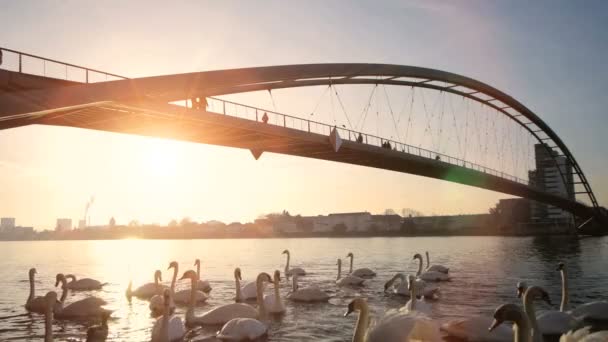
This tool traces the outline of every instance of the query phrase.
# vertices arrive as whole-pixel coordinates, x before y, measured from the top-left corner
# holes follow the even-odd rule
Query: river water
[[[429,250],[432,262],[450,267],[452,282],[440,283],[442,298],[433,305],[432,317],[440,323],[452,319],[480,314],[491,315],[498,304],[509,302],[517,303],[515,284],[521,280],[545,287],[557,309],[560,299],[560,275],[555,269],[559,261],[565,262],[570,275],[571,307],[591,300],[608,299],[608,238],[577,239],[573,238],[461,237],[405,237],[401,238],[318,238],[294,239],[175,240],[62,241],[0,242],[0,340],[40,341],[44,333],[44,318],[36,314],[27,314],[23,306],[28,295],[28,268],[37,267],[36,295],[43,295],[53,288],[56,273],[73,273],[81,277],[90,277],[109,283],[104,289],[93,293],[109,302],[108,308],[115,310],[109,323],[109,341],[149,341],[154,319],[150,318],[147,302],[135,299],[129,304],[124,294],[131,278],[135,287],[145,282],[150,282],[156,269],[162,270],[165,283],[169,284],[172,274],[166,270],[171,260],[179,262],[180,272],[193,268],[194,259],[200,258],[202,262],[202,277],[210,281],[213,289],[206,305],[197,308],[198,315],[216,306],[231,302],[234,297],[233,269],[240,266],[244,280],[253,280],[259,272],[283,271],[285,263],[283,249],[291,249],[292,265],[302,267],[311,274],[300,278],[300,285],[317,284],[332,296],[329,303],[301,305],[286,301],[287,311],[283,318],[270,321],[270,341],[303,341],[308,340],[345,341],[351,339],[357,315],[342,317],[350,300],[358,296],[367,297],[373,314],[377,318],[390,308],[397,308],[405,303],[405,299],[383,294],[383,284],[396,272],[416,273],[418,266],[411,256]],[[337,289],[334,282],[337,273],[336,260],[339,256],[347,263],[345,256],[351,250],[355,255],[355,267],[370,267],[379,274],[359,290]],[[53,332],[60,339],[85,339],[87,323],[56,321]],[[69,295],[67,303],[92,293],[77,293]],[[291,287],[284,279],[280,291],[284,297]],[[200,335],[211,335],[217,328],[199,330]],[[189,282],[178,283],[178,288],[187,288]],[[176,313],[183,316],[185,309],[179,307]]]

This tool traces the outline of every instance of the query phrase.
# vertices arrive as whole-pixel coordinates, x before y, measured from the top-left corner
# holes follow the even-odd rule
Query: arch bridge
[[[264,151],[374,167],[441,179],[531,199],[569,211],[582,220],[604,216],[603,212],[582,169],[564,142],[540,117],[514,98],[487,84],[458,74],[427,68],[397,65],[352,63],[288,65],[210,71],[129,79],[125,77],[0,47],[5,63],[0,66],[0,129],[36,124],[66,126],[148,136],[164,137],[202,143],[249,149],[257,159]],[[461,159],[362,132],[219,99],[216,96],[256,91],[325,85],[349,85],[353,84],[387,85],[431,89],[464,97],[495,110],[529,133],[551,158],[567,191],[561,195],[542,190],[517,177]],[[43,64],[43,71],[32,72],[25,69],[26,62]],[[575,200],[582,195],[588,204]],[[55,69],[56,75],[48,75],[50,67]],[[185,100],[186,106],[175,103]]]

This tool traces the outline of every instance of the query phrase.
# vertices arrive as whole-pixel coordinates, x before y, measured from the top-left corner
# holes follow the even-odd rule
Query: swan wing
[[[433,282],[446,281],[450,280],[450,277],[446,274],[439,272],[432,271],[428,271],[423,273],[418,277],[421,279],[428,282]]]
[[[236,318],[258,318],[258,311],[250,305],[241,303],[231,303],[213,309],[207,312],[200,317],[193,319],[193,323],[207,325],[220,325],[225,324],[229,321]]]
[[[372,277],[376,276],[376,273],[370,269],[368,268],[359,268],[352,272],[351,275],[359,277]]]
[[[488,329],[493,322],[493,318],[484,316],[478,316],[469,318],[454,320],[448,322],[441,325],[440,329],[445,332],[450,336],[463,340],[474,342],[479,342],[483,341],[492,342],[509,342],[513,341],[513,330],[505,325],[500,325],[490,332]]]
[[[268,327],[263,323],[256,319],[248,318],[236,318],[227,322],[222,328],[217,335],[217,338],[221,340],[235,341],[250,340],[254,340],[259,338],[266,334]]]
[[[429,318],[425,315],[416,312],[408,313],[399,312],[392,311],[382,318],[374,328],[368,333],[368,342],[393,341],[442,341],[438,326]]]
[[[571,312],[572,316],[579,319],[607,320],[608,320],[608,302],[602,301],[597,301],[595,302],[587,303],[579,306]]]
[[[202,291],[206,293],[209,293],[212,289],[212,287],[210,285],[209,281],[198,280],[197,283],[196,289]]]
[[[245,300],[250,299],[256,299],[257,297],[257,287],[256,282],[249,282],[245,284],[244,284],[241,289],[241,293],[243,297]],[[264,291],[266,287],[266,283],[263,283],[263,291]]]
[[[65,307],[56,314],[58,318],[67,318],[90,317],[99,316],[105,312],[109,312],[109,310],[102,308],[95,300],[91,300],[88,298],[72,303]]]
[[[442,265],[432,265],[426,270],[429,271],[433,271],[442,273],[446,274],[449,273],[449,268],[446,267]]]
[[[102,287],[102,283],[94,279],[88,278],[84,278],[76,281],[73,281],[68,284],[68,288],[75,290],[86,290],[99,289]]]
[[[295,275],[293,274],[302,275],[306,275],[306,274],[305,270],[299,267],[295,267],[288,270],[287,273],[289,275]]]
[[[187,304],[190,302],[191,290],[189,289],[187,290],[182,290],[175,293],[172,297],[175,303],[183,304]],[[207,295],[203,292],[198,290],[196,290],[195,295],[195,302],[200,303],[200,302],[204,302],[208,299]]]
[[[573,317],[569,314],[564,312],[556,311],[546,311],[539,314],[537,318],[537,323],[539,327],[540,331],[543,335],[561,335],[567,333],[573,327],[576,322]]]
[[[300,289],[288,295],[288,299],[295,301],[304,302],[316,302],[327,301],[330,297],[323,291],[316,287],[308,287],[306,288]]]

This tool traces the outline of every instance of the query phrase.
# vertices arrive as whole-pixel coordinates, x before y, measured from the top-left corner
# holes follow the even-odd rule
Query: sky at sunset
[[[270,65],[337,62],[385,63],[428,67],[465,75],[489,84],[509,94],[533,110],[560,135],[582,166],[601,204],[608,202],[607,152],[608,98],[603,93],[608,87],[608,22],[605,18],[608,4],[601,1],[586,1],[582,7],[568,1],[510,2],[478,1],[176,1],[171,3],[151,1],[3,1],[0,12],[0,46],[131,77]],[[483,213],[506,195],[447,182],[383,170],[266,153],[257,162],[247,150],[59,127],[32,126],[0,131],[0,217],[17,217],[17,224],[42,229],[54,228],[57,217],[82,218],[86,202],[94,195],[95,201],[90,212],[92,224],[106,224],[111,216],[124,225],[134,218],[140,222],[165,224],[172,219],[250,221],[264,213],[284,210],[309,215],[356,211],[382,212],[387,208],[411,208],[427,214]],[[312,89],[306,101],[295,98],[292,91],[277,92],[272,100],[265,94],[250,94],[250,103],[282,112],[305,115],[323,90]]]

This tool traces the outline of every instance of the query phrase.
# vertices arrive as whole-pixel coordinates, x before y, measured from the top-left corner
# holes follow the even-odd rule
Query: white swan
[[[166,342],[178,340],[181,340],[185,333],[185,330],[181,319],[177,316],[172,314],[172,310],[168,304],[172,302],[171,297],[171,289],[165,289],[163,295],[163,303],[165,303],[164,309],[162,317],[158,318],[153,327],[152,332],[152,342]]]
[[[608,321],[608,302],[604,301],[596,301],[588,303],[579,306],[571,311],[572,316],[579,320],[602,321]]]
[[[417,293],[422,293],[421,283],[416,281],[415,277],[409,274],[408,279],[408,289],[410,293],[410,299],[406,303],[402,309],[402,310],[413,311],[415,307],[417,312],[421,312],[427,314],[431,314],[431,305],[423,300],[418,298]]]
[[[582,328],[575,331],[571,331],[561,336],[560,342],[603,342],[608,341],[608,330],[604,330],[591,333],[591,326],[586,327]]]
[[[403,273],[396,273],[390,280],[385,283],[384,288],[385,293],[390,289],[392,290],[391,293],[409,298],[410,294],[407,279]],[[426,300],[435,300],[439,299],[439,293],[440,289],[437,285],[433,285],[427,284],[423,281],[419,279],[416,279],[415,282],[417,284],[416,289],[418,289],[416,293],[417,296],[423,295]],[[393,285],[396,280],[400,280],[397,286],[395,288]]]
[[[441,341],[440,333],[436,324],[429,318],[425,315],[415,311],[409,312],[402,310],[390,310],[375,326],[370,327],[369,309],[366,301],[361,298],[356,298],[349,304],[348,309],[344,316],[348,315],[354,311],[359,311],[359,315],[352,340],[354,342],[390,342],[413,341]]]
[[[298,267],[292,268],[290,268],[290,254],[289,250],[285,249],[282,253],[282,254],[286,254],[287,257],[285,269],[285,274],[286,276],[290,276],[297,273],[297,274],[301,276],[306,275],[306,273],[304,269]]]
[[[48,302],[46,296],[35,296],[35,275],[37,274],[37,270],[35,268],[31,268],[28,273],[29,277],[29,282],[30,288],[29,295],[25,303],[25,307],[28,312],[33,312],[41,314],[46,314]],[[60,308],[60,302],[56,301],[54,305],[54,309]]]
[[[273,294],[269,294],[265,295],[263,299],[266,311],[273,314],[281,314],[285,312],[285,306],[281,298],[279,288],[281,279],[279,270],[275,270],[273,277]]]
[[[67,295],[68,289],[66,288],[67,280],[63,274],[60,273],[56,275],[56,281],[55,286],[57,287],[61,282],[62,286],[62,296],[60,300],[61,306],[55,310],[55,316],[60,319],[79,319],[96,317],[100,318],[104,315],[108,315],[112,312],[104,308],[101,306],[108,304],[103,299],[95,297],[90,297],[68,304],[70,305],[64,306]]]
[[[242,281],[241,270],[237,267],[234,272],[236,292],[236,296],[235,298],[236,302],[240,302],[252,300],[257,300],[257,282],[255,281],[245,283],[242,287],[240,281]],[[266,285],[265,281],[263,284],[262,292],[264,292]]]
[[[539,328],[534,305],[534,300],[540,299],[546,302],[551,306],[551,302],[549,296],[545,290],[538,286],[532,286],[527,288],[523,296],[524,311],[527,315],[531,330],[532,341],[537,342],[542,342],[543,338]]]
[[[350,263],[349,274],[362,278],[368,278],[375,277],[376,273],[370,269],[368,268],[360,268],[353,271],[353,262],[354,256],[352,252],[349,252],[346,257],[350,258]]]
[[[444,273],[439,272],[435,271],[425,271],[423,274],[422,270],[423,264],[423,260],[421,255],[417,253],[417,254],[414,255],[414,260],[418,259],[419,261],[419,269],[416,276],[421,279],[425,281],[431,282],[448,281],[451,279],[450,276]]]
[[[71,290],[80,291],[98,290],[108,283],[102,283],[97,280],[89,278],[77,279],[75,275],[71,274],[67,274],[65,279],[71,279],[71,281],[67,283],[67,288]]]
[[[57,300],[57,293],[52,291],[47,293],[44,297],[39,297],[44,299],[45,303],[44,308],[45,306],[45,333],[44,342],[53,342],[53,333],[52,329],[53,321],[53,308]]]
[[[268,327],[267,325],[256,319],[250,318],[235,318],[226,323],[218,333],[216,337],[221,340],[232,341],[253,341],[267,335]]]
[[[205,280],[205,281],[201,280],[201,276],[200,267],[201,269],[200,263],[200,259],[195,259],[194,267],[195,266],[196,266],[197,274],[198,277],[196,289],[204,292],[208,294],[212,289],[210,285],[209,281]]]
[[[327,293],[323,291],[316,286],[312,286],[299,289],[297,281],[298,275],[294,274],[292,281],[292,292],[287,295],[287,299],[298,302],[327,302],[330,297]]]
[[[191,298],[190,304],[186,313],[186,325],[190,327],[200,325],[221,325],[225,324],[231,320],[237,318],[257,318],[265,315],[265,307],[263,299],[262,283],[271,281],[270,275],[266,273],[260,273],[256,279],[258,291],[257,300],[259,310],[250,305],[241,303],[233,303],[220,306],[209,311],[200,316],[195,316],[194,311],[194,305],[195,299]],[[193,271],[186,271],[181,279],[191,279],[193,285],[196,279],[196,273]]]
[[[336,281],[336,284],[341,287],[344,286],[362,286],[365,280],[356,276],[348,275],[343,278],[341,278],[341,259],[337,259],[338,273]]]
[[[426,251],[425,254],[426,254],[427,266],[426,271],[434,271],[443,273],[448,274],[449,272],[449,268],[445,267],[446,266],[435,264],[437,265],[430,265],[430,260],[428,251]]]
[[[537,317],[537,321],[540,331],[544,335],[561,335],[566,333],[573,328],[576,323],[576,321],[570,313],[565,312],[565,309],[568,302],[568,292],[567,273],[563,263],[559,263],[557,270],[561,272],[562,286],[562,294],[560,307],[560,311],[553,310],[540,313]]]
[[[171,286],[172,296],[175,303],[187,305],[191,299],[191,289],[188,289],[177,291],[175,289],[178,273],[178,263],[173,260],[170,264],[169,269],[173,268],[173,272],[174,270]],[[195,289],[195,299],[196,303],[204,302],[209,298],[204,292]]]
[[[493,316],[495,318],[489,327],[489,331],[493,331],[505,321],[514,322],[513,329],[513,341],[518,342],[532,342],[532,333],[529,322],[525,313],[521,309],[521,308],[514,304],[503,304],[497,308]]]
[[[154,283],[147,283],[141,286],[134,290],[132,290],[132,281],[130,281],[128,287],[126,291],[126,296],[130,301],[133,296],[142,299],[149,299],[155,295],[163,293],[164,289],[168,288],[160,283],[162,280],[161,270],[156,270],[154,274]]]

